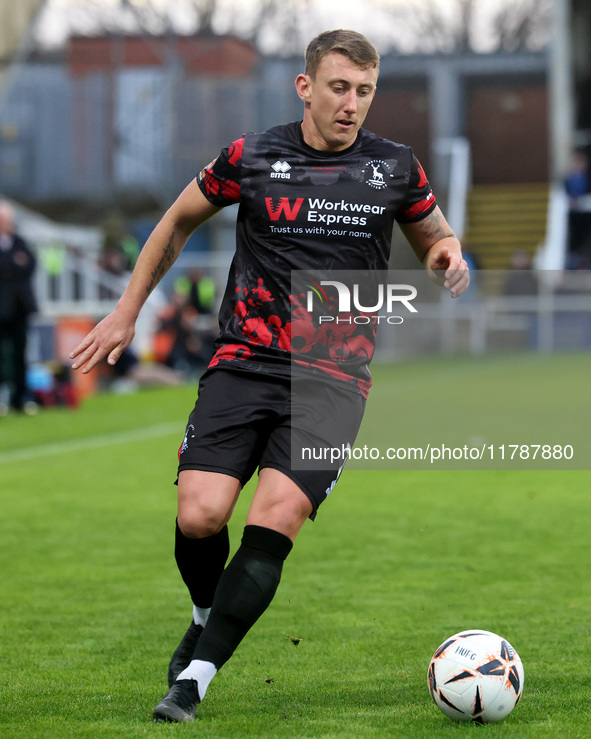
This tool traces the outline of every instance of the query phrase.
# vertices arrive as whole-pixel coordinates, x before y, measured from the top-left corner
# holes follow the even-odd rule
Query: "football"
[[[444,714],[456,721],[469,721],[484,724],[498,721],[506,717],[513,709],[521,697],[524,681],[524,673],[522,663],[516,651],[506,639],[492,632],[481,630],[467,630],[456,634],[445,640],[434,653],[428,669],[428,685],[433,700]]]

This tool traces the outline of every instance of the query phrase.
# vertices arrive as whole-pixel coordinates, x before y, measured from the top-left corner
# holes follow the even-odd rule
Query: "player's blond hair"
[[[374,46],[363,34],[350,30],[338,29],[321,33],[310,42],[305,53],[305,73],[314,79],[322,59],[329,53],[333,52],[341,54],[348,58],[361,69],[375,68],[379,69],[380,56]]]

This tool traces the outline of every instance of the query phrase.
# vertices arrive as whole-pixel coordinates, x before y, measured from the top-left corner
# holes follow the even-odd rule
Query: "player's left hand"
[[[432,255],[429,261],[428,272],[432,280],[437,284],[449,289],[452,298],[458,297],[466,291],[470,283],[470,275],[468,265],[461,255],[456,252],[450,251],[447,246],[442,246],[436,253]]]
[[[70,353],[70,358],[76,361],[71,365],[74,370],[82,368],[83,375],[90,372],[104,357],[108,357],[108,364],[114,365],[123,353],[130,345],[134,337],[135,329],[135,318],[127,314],[119,305],[115,310],[96,325],[76,348]]]

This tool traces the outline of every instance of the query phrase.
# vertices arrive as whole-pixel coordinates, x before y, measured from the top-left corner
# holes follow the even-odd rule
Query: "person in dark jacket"
[[[14,210],[8,202],[0,200],[0,385],[7,382],[13,384],[10,402],[13,409],[20,411],[24,409],[26,386],[26,348],[29,317],[38,309],[32,284],[32,278],[36,265],[36,259],[24,240],[14,231]]]

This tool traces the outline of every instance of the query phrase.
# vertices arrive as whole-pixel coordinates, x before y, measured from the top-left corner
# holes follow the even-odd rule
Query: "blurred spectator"
[[[175,290],[169,303],[160,315],[160,327],[156,334],[154,342],[155,346],[154,353],[156,360],[175,370],[181,371],[187,376],[192,376],[201,371],[207,364],[211,358],[213,351],[213,339],[210,319],[206,316],[200,316],[199,311],[191,304],[189,292]]]
[[[122,250],[119,246],[111,246],[105,248],[101,256],[100,263],[101,268],[114,275],[119,276],[123,275],[127,270],[127,262],[124,254]]]
[[[570,200],[569,211],[569,252],[571,256],[569,260],[573,265],[579,267],[581,261],[587,261],[591,255],[591,172],[588,152],[582,148],[574,153],[571,171],[565,181],[565,188]]]
[[[124,256],[126,264],[126,270],[131,271],[133,270],[141,249],[139,242],[134,236],[126,232],[120,241],[120,248]]]
[[[29,316],[38,309],[32,285],[32,278],[36,265],[36,259],[24,240],[14,232],[14,210],[7,201],[1,201],[0,206],[0,385],[8,381],[12,383],[12,392],[10,398],[10,406],[17,411],[34,410],[34,404],[25,406],[26,396],[26,350]]]
[[[61,242],[54,241],[44,246],[37,252],[42,266],[49,277],[49,286],[48,290],[49,298],[54,301],[59,300],[60,296],[59,281],[65,267],[67,254],[67,248],[65,244]]]
[[[218,330],[217,321],[213,313],[215,300],[215,284],[212,278],[205,274],[202,270],[196,268],[191,270],[184,276],[177,279],[175,283],[175,293],[185,298],[187,303],[194,311],[191,322],[191,332],[194,338],[198,339],[200,345],[198,364],[208,364],[213,354],[213,346]]]
[[[104,268],[117,274],[133,270],[141,249],[139,241],[128,229],[125,216],[120,211],[110,211],[101,224],[105,239],[105,254],[107,261]]]
[[[38,364],[30,367],[27,372],[28,385],[38,404],[43,407],[49,407],[64,406],[70,408],[78,407],[79,399],[71,381],[71,371],[67,365],[59,364]]]
[[[120,246],[118,245],[111,245],[104,248],[98,265],[104,270],[115,277],[121,277],[127,273],[127,260]],[[101,284],[99,294],[102,299],[115,299],[119,298],[123,288],[118,288],[115,283],[112,289],[106,287]]]
[[[188,274],[189,286],[189,296],[190,304],[202,315],[206,315],[212,313],[215,297],[215,286],[214,282],[209,276],[205,275],[199,270],[193,270]]]
[[[591,192],[591,186],[589,170],[589,162],[587,154],[584,150],[577,150],[574,155],[571,171],[567,177],[565,183],[565,187],[568,195],[573,199],[579,198]]]
[[[205,275],[200,269],[194,269],[189,271],[186,275],[180,277],[175,281],[174,288],[176,293],[186,296],[190,305],[201,315],[210,315],[213,309],[215,296],[215,283],[210,277]]]

